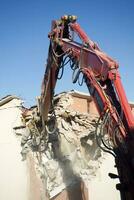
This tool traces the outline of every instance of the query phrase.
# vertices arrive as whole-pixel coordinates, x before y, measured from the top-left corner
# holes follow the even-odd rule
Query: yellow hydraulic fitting
[[[65,15],[60,18],[65,21],[68,20],[68,15]]]
[[[77,17],[78,16],[73,15],[69,15],[68,18],[70,22],[72,22],[76,21]]]
[[[71,21],[76,21],[77,20],[77,16],[73,15],[65,15],[61,17],[61,20],[65,21],[69,20],[67,21],[73,22]]]
[[[77,16],[73,15],[72,16],[72,20],[75,21],[77,20]]]

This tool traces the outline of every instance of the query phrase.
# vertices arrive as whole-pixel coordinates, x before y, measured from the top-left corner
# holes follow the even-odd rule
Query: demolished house
[[[90,96],[86,94],[74,91],[66,93],[62,93],[54,97],[54,114],[50,113],[47,127],[42,127],[41,120],[38,111],[38,107],[33,107],[29,110],[26,110],[23,114],[23,119],[26,126],[26,131],[21,140],[23,159],[26,159],[29,154],[33,153],[35,168],[41,180],[41,188],[40,194],[43,195],[42,199],[60,200],[58,199],[79,200],[90,199],[97,200],[110,198],[113,199],[119,199],[119,193],[115,190],[116,181],[111,180],[108,176],[108,172],[116,173],[116,168],[114,168],[114,160],[110,154],[110,156],[102,151],[96,143],[95,132],[96,125],[98,118],[98,114],[94,104]]]
[[[113,157],[107,153],[103,152],[98,146],[96,142],[95,131],[96,125],[98,118],[98,114],[94,104],[90,96],[86,94],[75,91],[64,92],[54,97],[54,113],[49,112],[49,119],[48,124],[44,129],[38,110],[38,105],[34,106],[29,109],[23,107],[22,102],[19,98],[10,95],[4,98],[0,101],[0,113],[1,121],[4,120],[0,128],[3,139],[1,143],[2,154],[3,162],[1,166],[1,188],[4,188],[0,193],[0,198],[8,200],[10,199],[29,200],[77,200],[102,200],[107,199],[111,200],[116,199],[116,200],[120,199],[119,193],[115,187],[118,181],[110,179],[107,173],[111,172],[117,174]],[[134,110],[134,104],[130,103],[133,110]],[[7,181],[8,183],[8,194],[7,191]]]

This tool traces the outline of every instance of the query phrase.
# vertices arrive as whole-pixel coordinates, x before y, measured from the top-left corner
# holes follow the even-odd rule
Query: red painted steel
[[[131,129],[129,130],[134,130],[134,118],[132,112],[132,111],[128,102],[123,86],[121,82],[120,76],[118,70],[116,73],[116,77],[114,81],[115,88],[117,92],[121,105],[122,108],[124,112],[128,125],[128,127]]]
[[[50,42],[50,46],[48,56],[47,64],[45,74],[42,85],[42,91],[40,103],[40,112],[42,116],[43,121],[46,125],[48,113],[52,105],[53,92],[56,84],[57,79],[57,75],[61,66],[64,56],[67,55],[71,59],[74,64],[78,63],[78,69],[83,73],[86,83],[95,103],[102,120],[108,110],[110,117],[110,125],[105,126],[109,126],[107,134],[109,135],[109,138],[113,138],[114,150],[115,155],[116,153],[116,164],[118,171],[121,184],[119,187],[121,192],[121,200],[134,200],[134,178],[133,174],[134,168],[134,140],[133,136],[134,126],[134,118],[123,87],[121,81],[120,76],[118,70],[118,63],[111,58],[98,47],[98,45],[91,40],[89,38],[76,21],[76,16],[66,15],[59,20],[53,20],[52,25],[51,31],[49,34]],[[74,32],[79,36],[82,41],[82,43],[75,42],[71,36],[70,32]],[[115,129],[117,130],[115,133]]]

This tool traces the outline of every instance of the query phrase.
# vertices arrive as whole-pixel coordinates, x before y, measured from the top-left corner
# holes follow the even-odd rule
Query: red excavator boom
[[[133,173],[134,165],[134,118],[132,114],[130,106],[126,97],[124,89],[122,85],[117,62],[104,53],[85,33],[77,22],[77,17],[72,15],[65,15],[59,20],[52,21],[52,26],[51,31],[49,34],[50,43],[47,62],[46,69],[42,85],[42,90],[40,102],[40,111],[44,125],[47,125],[48,114],[49,110],[53,115],[53,102],[54,90],[57,79],[61,78],[63,73],[64,67],[69,62],[73,73],[73,84],[77,81],[81,84],[79,79],[82,73],[82,79],[86,84],[91,95],[94,101],[100,116],[96,130],[96,137],[98,145],[105,151],[110,153],[114,156],[119,176],[111,174],[109,175],[113,178],[119,178],[120,182],[116,187],[120,190],[121,198],[123,200],[134,200],[134,177]],[[75,35],[79,36],[80,43],[75,40]]]

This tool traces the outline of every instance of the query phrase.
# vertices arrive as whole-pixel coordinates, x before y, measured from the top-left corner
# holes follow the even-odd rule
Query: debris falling
[[[53,198],[53,197],[59,193],[64,189],[72,184],[80,181],[81,180],[84,182],[93,178],[96,174],[102,160],[102,153],[100,149],[96,143],[94,131],[96,126],[97,116],[86,113],[81,113],[70,108],[73,103],[73,97],[68,93],[63,93],[54,97],[54,113],[51,111],[48,118],[48,123],[46,127],[43,127],[41,121],[38,111],[37,107],[35,107],[30,110],[23,112],[23,121],[26,127],[21,140],[22,149],[21,153],[24,161],[26,158],[28,153],[33,151],[36,164],[36,167],[45,186],[49,199]]]

